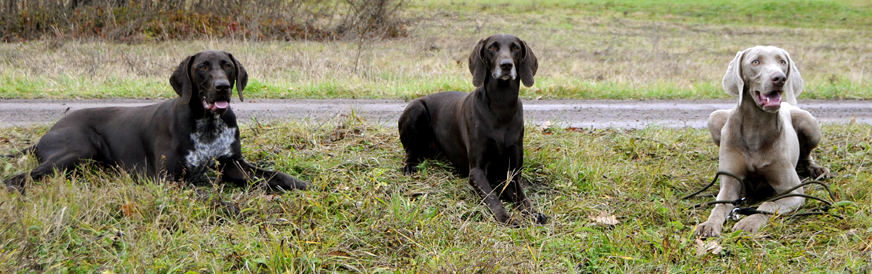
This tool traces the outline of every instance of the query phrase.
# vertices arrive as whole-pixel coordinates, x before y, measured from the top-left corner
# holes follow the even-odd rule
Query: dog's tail
[[[14,153],[3,155],[3,157],[8,158],[12,158],[20,156],[26,154],[30,154],[34,153],[37,147],[37,145],[32,145],[34,146],[30,146],[19,151]]]

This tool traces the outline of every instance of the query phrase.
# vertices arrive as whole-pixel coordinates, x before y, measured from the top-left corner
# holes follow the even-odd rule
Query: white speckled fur
[[[235,142],[237,128],[229,128],[225,122],[217,116],[197,120],[195,129],[191,136],[193,143],[193,148],[185,158],[188,171],[190,178],[196,178],[202,175],[212,164],[215,158],[226,157],[232,155],[231,145]]]
[[[492,77],[495,79],[508,80],[515,80],[517,77],[517,75],[515,67],[513,66],[508,75],[503,75],[503,73],[502,69],[498,66],[497,66],[493,69],[492,73]]]

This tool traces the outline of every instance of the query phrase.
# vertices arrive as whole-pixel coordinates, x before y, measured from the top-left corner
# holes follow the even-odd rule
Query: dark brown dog
[[[521,170],[523,163],[523,140],[524,128],[522,104],[518,97],[521,80],[528,87],[534,83],[534,76],[538,67],[537,59],[525,42],[511,35],[495,35],[479,41],[469,58],[469,68],[473,76],[473,84],[478,88],[471,93],[457,92],[443,92],[416,99],[407,106],[398,122],[400,137],[406,153],[404,173],[408,175],[416,172],[415,168],[424,158],[432,158],[438,154],[443,155],[454,165],[461,176],[468,176],[470,184],[483,199],[499,222],[515,226],[521,225],[520,220],[511,217],[499,199],[511,200],[523,213],[530,215],[537,224],[545,224],[548,217],[535,211],[523,190],[521,183]]]
[[[37,180],[46,175],[72,168],[83,160],[90,159],[106,165],[118,166],[130,172],[157,179],[195,181],[203,178],[205,172],[214,167],[221,171],[220,180],[241,183],[263,179],[271,188],[280,190],[305,189],[311,185],[283,173],[257,168],[244,161],[241,154],[238,128],[235,115],[229,105],[235,80],[240,100],[247,81],[247,73],[240,63],[230,54],[222,51],[204,51],[188,57],[180,64],[170,78],[170,82],[180,97],[157,104],[140,107],[115,107],[84,109],[71,113],[58,121],[40,140],[37,145],[28,149],[36,155],[42,163],[30,172],[16,175],[3,182],[11,189],[22,190],[28,177]]]

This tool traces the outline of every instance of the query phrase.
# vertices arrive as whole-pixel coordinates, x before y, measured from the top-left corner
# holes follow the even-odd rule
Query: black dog
[[[16,175],[3,182],[11,189],[23,190],[27,176],[36,180],[57,170],[62,171],[73,167],[83,160],[90,159],[106,165],[116,165],[130,172],[148,177],[174,180],[195,181],[204,177],[204,173],[217,164],[220,180],[239,183],[263,179],[272,188],[281,190],[306,189],[310,184],[283,173],[256,168],[243,160],[240,149],[239,132],[235,115],[229,105],[235,80],[240,100],[247,81],[247,73],[240,63],[230,54],[222,51],[204,51],[188,57],[180,64],[170,78],[170,84],[181,97],[157,104],[140,107],[114,107],[85,109],[73,112],[58,121],[40,140],[36,146],[27,149],[34,153],[42,163],[30,172]]]
[[[407,106],[398,122],[400,138],[406,152],[404,173],[408,175],[416,172],[415,167],[425,158],[432,158],[438,154],[444,155],[454,165],[461,176],[468,176],[470,184],[483,199],[499,222],[516,226],[520,224],[519,220],[511,218],[499,198],[511,201],[523,212],[530,215],[536,223],[544,224],[548,218],[535,210],[523,191],[521,183],[521,169],[523,162],[523,139],[524,129],[522,104],[518,97],[521,79],[528,88],[535,82],[533,78],[538,68],[537,59],[525,42],[511,35],[495,35],[479,41],[469,58],[469,67],[476,90],[469,94],[462,92],[443,92],[416,99]]]

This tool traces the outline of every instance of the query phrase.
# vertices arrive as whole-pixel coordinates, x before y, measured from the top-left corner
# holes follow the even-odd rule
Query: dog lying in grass
[[[725,171],[743,178],[748,185],[730,176],[721,176],[717,201],[733,201],[742,197],[753,196],[769,192],[780,194],[800,184],[797,166],[806,169],[813,178],[829,176],[829,170],[815,163],[810,153],[818,146],[822,137],[818,121],[808,112],[796,107],[796,97],[802,92],[803,82],[799,71],[787,52],[780,48],[768,46],[757,46],[738,52],[731,62],[723,79],[723,88],[727,93],[738,97],[737,106],[730,110],[719,110],[712,113],[708,120],[708,127],[714,142],[719,146],[719,171]],[[694,234],[701,237],[719,237],[726,218],[735,208],[731,203],[715,205],[707,221],[697,226]],[[788,197],[759,205],[757,211],[782,214],[795,210],[805,202],[803,197]],[[769,214],[757,213],[742,219],[733,226],[733,231],[756,233],[767,222]],[[803,188],[797,188],[790,193],[803,193]]]
[[[262,180],[271,188],[281,190],[306,189],[311,185],[281,172],[264,170],[247,163],[241,153],[239,132],[236,117],[230,106],[234,81],[241,101],[248,77],[244,68],[231,54],[221,51],[203,51],[188,57],[182,62],[170,77],[170,83],[180,97],[160,103],[141,107],[114,107],[83,109],[71,113],[59,120],[40,140],[35,146],[25,149],[35,154],[41,163],[30,172],[18,174],[3,181],[9,189],[23,191],[28,179],[38,180],[57,171],[61,172],[74,167],[85,160],[93,160],[105,165],[117,166],[129,172],[152,178],[182,181],[199,181],[210,168],[216,168],[220,173],[219,180],[240,183]]]
[[[524,41],[510,35],[495,35],[479,41],[469,57],[469,69],[473,76],[473,83],[477,88],[472,93],[456,92],[443,92],[430,95],[412,101],[405,109],[398,122],[400,138],[406,153],[404,172],[407,176],[415,172],[415,168],[423,159],[443,155],[453,164],[461,176],[468,176],[470,184],[481,197],[500,223],[518,227],[522,222],[517,218],[511,218],[499,198],[511,201],[537,224],[545,224],[548,218],[535,210],[525,194],[521,184],[521,170],[523,163],[523,137],[524,133],[523,108],[518,95],[521,82],[528,86],[533,84],[538,65],[536,57]]]

